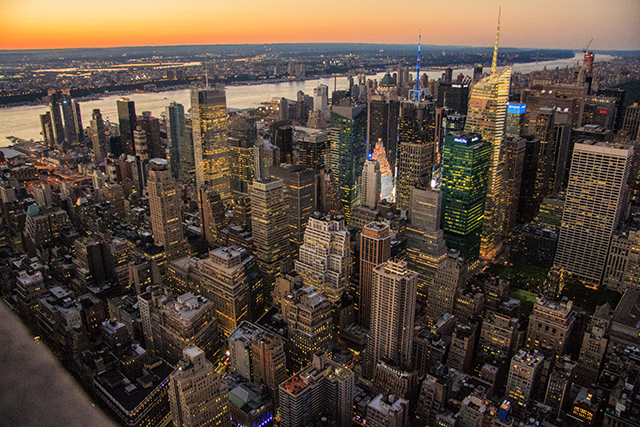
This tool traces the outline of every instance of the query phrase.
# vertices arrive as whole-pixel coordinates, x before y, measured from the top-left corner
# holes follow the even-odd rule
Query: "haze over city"
[[[424,44],[487,46],[492,44],[498,7],[502,6],[503,25],[502,46],[526,48],[557,48],[582,49],[594,37],[592,49],[636,49],[640,44],[640,3],[636,0],[543,0],[539,1],[497,0],[482,1],[468,0],[430,2],[419,0],[392,2],[355,0],[344,2],[338,0],[293,2],[283,0],[265,1],[238,0],[233,2],[193,0],[179,2],[168,0],[145,0],[141,1],[115,0],[108,2],[90,0],[79,3],[73,0],[50,1],[46,0],[4,0],[0,6],[0,49],[29,49],[155,45],[272,43],[295,42],[414,43],[421,28]]]

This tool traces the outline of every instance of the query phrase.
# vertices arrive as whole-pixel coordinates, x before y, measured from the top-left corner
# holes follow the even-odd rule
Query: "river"
[[[310,80],[238,86],[228,86],[226,90],[228,108],[239,109],[259,107],[262,102],[276,98],[297,99],[297,92],[302,90],[305,94],[313,95],[313,89],[320,84],[326,84],[332,92],[334,87],[339,90],[348,88],[348,80],[346,77],[326,78]],[[49,107],[42,105],[36,106],[20,106],[8,108],[0,108],[0,146],[10,145],[10,141],[4,137],[11,136],[27,139],[42,140],[39,116],[47,112]],[[190,106],[189,90],[178,90],[174,91],[145,93],[133,93],[126,96],[134,101],[137,115],[144,111],[151,111],[154,116],[159,117],[169,103],[173,101],[181,103],[187,110]],[[83,126],[88,127],[93,109],[100,109],[104,120],[117,120],[116,102],[122,96],[105,94],[99,99],[80,102]],[[577,52],[574,58],[534,63],[514,64],[513,71],[524,73],[545,69],[562,68],[575,65],[582,57],[582,52]],[[430,79],[439,79],[443,70],[430,70],[425,70]],[[468,76],[472,75],[472,69],[455,69],[453,74],[454,78],[461,73]],[[596,55],[596,61],[608,61],[614,57],[606,55]],[[384,72],[368,78],[382,79]]]

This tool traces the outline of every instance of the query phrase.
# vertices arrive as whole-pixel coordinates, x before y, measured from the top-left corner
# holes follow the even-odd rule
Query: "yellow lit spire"
[[[494,50],[492,63],[491,70],[491,74],[494,74],[496,70],[498,53],[499,38],[500,30],[500,22],[501,8],[500,6],[499,11],[498,22],[496,40]]]

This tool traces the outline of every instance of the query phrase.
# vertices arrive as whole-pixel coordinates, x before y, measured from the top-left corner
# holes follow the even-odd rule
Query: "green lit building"
[[[347,221],[349,221],[352,209],[359,204],[360,198],[358,181],[362,171],[366,155],[367,115],[366,105],[356,106],[332,106],[330,140],[331,167],[338,183],[338,193],[343,205]]]
[[[448,248],[458,250],[467,261],[471,265],[479,259],[481,237],[491,158],[491,144],[482,141],[479,136],[456,134],[450,134],[445,137],[442,171],[442,178],[441,189],[443,197],[442,220],[445,240]]]

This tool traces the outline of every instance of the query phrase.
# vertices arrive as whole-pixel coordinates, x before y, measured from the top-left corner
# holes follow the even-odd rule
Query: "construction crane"
[[[583,52],[585,52],[585,54],[593,41],[595,37],[592,37],[590,41],[587,46],[583,49]]]

